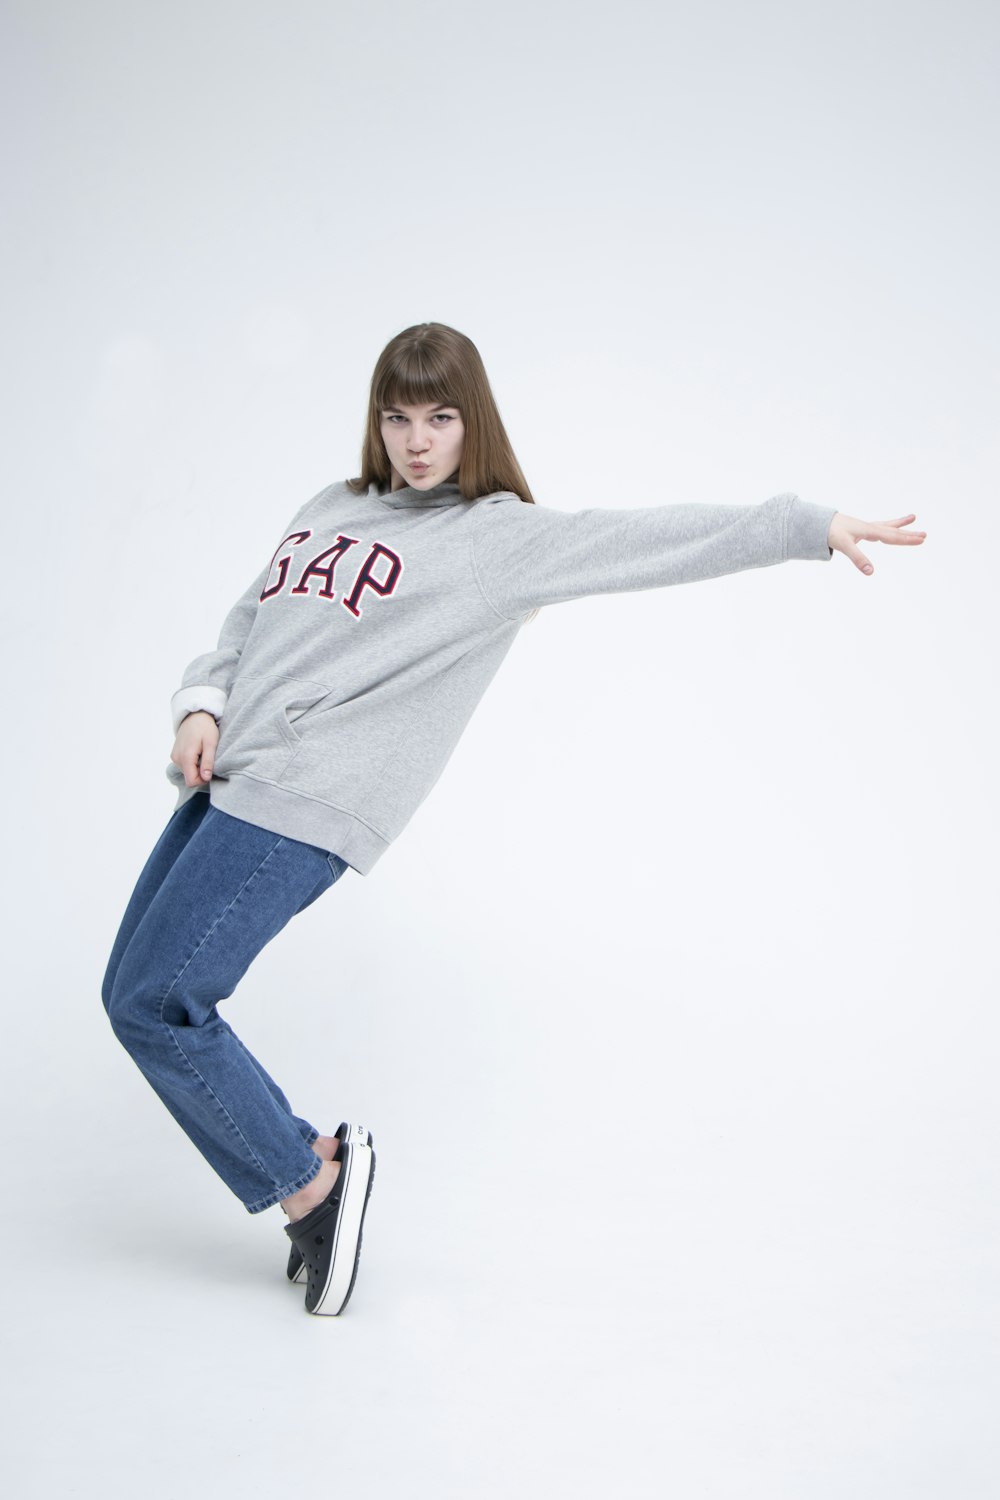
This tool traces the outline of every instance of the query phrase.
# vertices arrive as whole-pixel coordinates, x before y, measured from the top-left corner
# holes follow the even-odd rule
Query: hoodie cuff
[[[833,549],[829,547],[827,539],[831,523],[837,512],[836,507],[822,506],[803,501],[797,496],[792,496],[793,502],[789,509],[786,522],[785,559],[802,559],[830,561],[833,555]]]
[[[193,686],[178,690],[171,699],[171,711],[173,731],[176,734],[180,724],[187,715],[196,711],[208,711],[218,721],[222,716],[227,698],[226,692],[219,688],[210,686]]]

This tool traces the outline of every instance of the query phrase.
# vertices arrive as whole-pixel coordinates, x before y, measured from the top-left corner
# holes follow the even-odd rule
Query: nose
[[[415,454],[421,453],[426,450],[428,443],[427,434],[415,426],[411,429],[411,433],[408,443],[408,450]]]

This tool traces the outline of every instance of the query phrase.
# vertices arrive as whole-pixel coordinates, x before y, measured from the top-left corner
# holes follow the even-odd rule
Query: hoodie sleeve
[[[754,506],[682,504],[634,509],[588,509],[570,513],[529,504],[503,492],[476,501],[471,527],[473,560],[481,591],[489,604],[502,616],[515,620],[538,607],[592,595],[642,590],[704,579],[794,559],[829,561],[834,553],[826,540],[836,508],[803,502],[795,493],[782,493]]]
[[[200,710],[208,711],[218,720],[222,716],[242,652],[254,622],[261,594],[266,584],[274,558],[273,553],[271,559],[232,607],[223,622],[216,649],[200,655],[191,661],[183,673],[181,685],[171,698],[171,716],[174,735],[187,714]],[[282,534],[283,541],[316,502],[326,496],[332,487],[328,486],[313,496],[295,513]]]
[[[171,699],[171,711],[173,730],[175,735],[183,718],[198,710],[208,711],[218,720],[222,716],[241,653],[254,621],[259,600],[270,570],[270,562],[248,587],[227,614],[221,628],[216,649],[200,655],[190,662],[183,674],[181,686]]]

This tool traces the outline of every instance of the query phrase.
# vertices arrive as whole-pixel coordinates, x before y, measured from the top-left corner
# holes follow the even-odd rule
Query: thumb
[[[874,572],[873,565],[857,544],[859,538],[868,535],[867,523],[848,516],[842,517],[838,511],[831,522],[828,535],[828,544],[833,550],[842,552],[863,574],[870,575]]]
[[[203,751],[200,760],[200,775],[205,782],[211,780],[214,764],[214,751],[207,749]]]
[[[870,561],[857,545],[855,537],[849,533],[844,533],[828,544],[844,554],[862,573],[870,575],[874,570]]]

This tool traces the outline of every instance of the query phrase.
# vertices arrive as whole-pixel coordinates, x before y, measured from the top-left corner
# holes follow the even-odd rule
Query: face
[[[458,468],[464,443],[464,427],[458,407],[432,403],[421,406],[385,406],[380,415],[380,430],[393,471],[391,487],[393,491],[406,485],[418,490],[428,489],[452,477]]]

